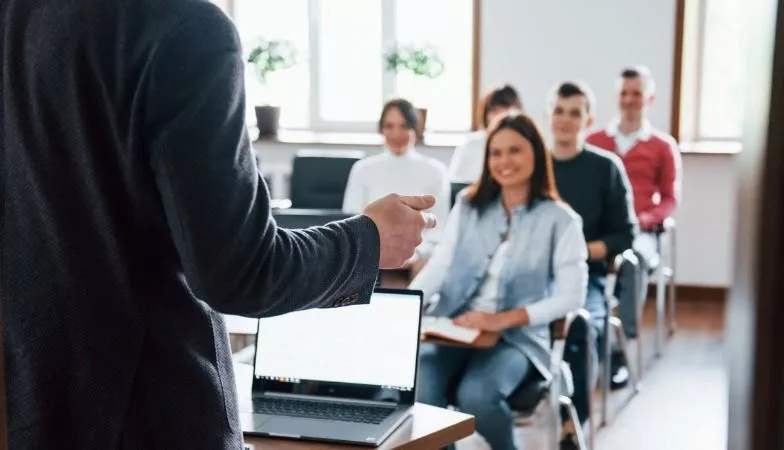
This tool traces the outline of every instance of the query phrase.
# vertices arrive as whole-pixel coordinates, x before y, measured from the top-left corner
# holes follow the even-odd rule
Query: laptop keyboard
[[[362,405],[352,405],[341,403],[333,403],[318,401],[299,400],[264,397],[253,398],[253,409],[254,413],[284,416],[337,420],[359,423],[372,424],[379,424],[395,410],[386,407]]]

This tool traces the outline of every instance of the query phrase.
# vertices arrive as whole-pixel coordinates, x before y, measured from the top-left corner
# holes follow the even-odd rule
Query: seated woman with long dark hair
[[[438,297],[430,315],[451,317],[457,325],[502,334],[492,349],[471,349],[424,343],[421,349],[417,401],[446,407],[451,388],[457,385],[455,396],[459,409],[475,416],[477,430],[495,450],[515,449],[512,412],[505,399],[534,371],[549,379],[550,341],[548,323],[581,307],[585,301],[587,278],[587,253],[580,217],[558,199],[550,159],[541,134],[530,118],[515,111],[495,120],[488,135],[483,172],[479,182],[461,193],[451,213],[442,239],[429,262],[409,287],[423,290],[427,300]]]

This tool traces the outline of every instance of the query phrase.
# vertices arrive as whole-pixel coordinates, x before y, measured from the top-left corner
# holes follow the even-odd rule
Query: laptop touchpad
[[[262,429],[265,431],[283,435],[313,437],[317,436],[327,438],[339,436],[353,435],[359,431],[366,430],[369,425],[363,424],[321,419],[316,419],[285,417],[273,417],[267,422],[263,424]],[[370,426],[375,430],[377,426]]]

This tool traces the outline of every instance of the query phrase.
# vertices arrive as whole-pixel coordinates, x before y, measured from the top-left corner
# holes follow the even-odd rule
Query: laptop
[[[378,446],[409,417],[415,401],[423,292],[419,291],[376,288],[369,304],[335,308],[306,310],[259,320],[254,361],[252,392],[252,412],[244,411],[242,424],[244,434],[251,435]]]

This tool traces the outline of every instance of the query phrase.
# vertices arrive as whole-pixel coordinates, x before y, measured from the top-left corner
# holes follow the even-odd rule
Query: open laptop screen
[[[254,373],[255,379],[267,381],[266,386],[278,384],[297,384],[315,382],[372,386],[386,390],[413,391],[416,379],[422,294],[418,291],[400,291],[380,289],[374,292],[368,305],[357,305],[338,308],[305,310],[260,320],[257,338]]]

